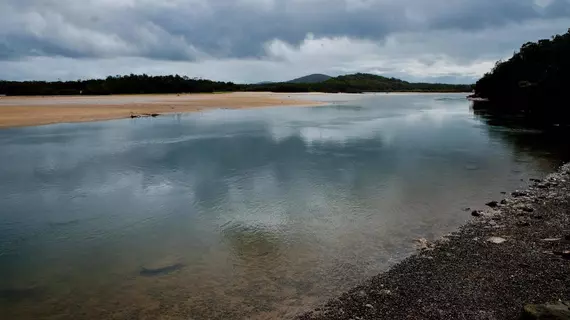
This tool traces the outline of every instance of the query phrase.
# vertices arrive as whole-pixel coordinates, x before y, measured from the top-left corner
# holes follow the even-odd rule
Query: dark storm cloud
[[[243,82],[277,81],[290,79],[310,73],[327,73],[333,75],[356,72],[369,72],[418,81],[472,82],[490,69],[498,59],[506,58],[523,43],[565,32],[570,26],[570,0],[0,0],[0,79],[74,79],[130,73],[171,74],[176,73],[219,80]]]
[[[392,0],[388,1],[344,0],[218,0],[214,1],[196,0],[147,1],[143,0],[88,0],[82,1],[60,0],[5,0],[0,6],[0,44],[0,58],[9,58],[42,55],[72,57],[110,57],[133,56],[167,60],[192,60],[205,56],[220,58],[231,57],[263,57],[265,43],[273,39],[279,39],[297,46],[309,32],[317,36],[342,36],[380,41],[391,33],[411,31],[429,32],[435,29],[448,29],[471,30],[499,27],[508,23],[540,18],[544,19],[567,15],[570,7],[568,0],[546,1],[543,7],[530,0]]]

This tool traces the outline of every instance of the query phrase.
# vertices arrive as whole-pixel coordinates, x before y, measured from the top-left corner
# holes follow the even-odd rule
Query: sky
[[[570,27],[570,0],[0,0],[0,80],[76,80],[134,73],[154,75],[177,74],[208,79],[244,83],[267,81],[283,81],[313,73],[324,73],[333,76],[350,73],[365,72],[415,81],[459,83],[472,83],[492,68],[497,60],[509,58],[523,43],[565,33]]]

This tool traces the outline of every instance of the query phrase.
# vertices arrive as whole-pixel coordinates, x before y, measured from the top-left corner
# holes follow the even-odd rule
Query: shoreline
[[[527,304],[542,304],[570,300],[570,241],[570,164],[566,164],[542,180],[536,180],[527,190],[514,192],[499,202],[490,202],[488,210],[471,212],[474,218],[455,232],[442,238],[434,243],[423,243],[423,248],[386,271],[367,280],[363,283],[311,312],[300,315],[299,319],[517,319]]]
[[[61,123],[74,123],[100,121],[170,114],[197,112],[214,109],[244,109],[264,107],[289,106],[316,106],[326,104],[315,100],[297,98],[292,95],[263,93],[224,93],[202,94],[169,94],[135,95],[83,96],[7,96],[0,97],[0,129],[45,125]]]

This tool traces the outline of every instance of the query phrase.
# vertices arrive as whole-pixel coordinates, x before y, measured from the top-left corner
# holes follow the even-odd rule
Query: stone
[[[428,250],[433,248],[433,244],[431,244],[428,240],[424,238],[420,238],[420,239],[415,240],[415,244],[417,249],[420,250]]]
[[[536,305],[528,304],[530,305],[525,305],[521,314],[518,320],[547,320],[545,319],[554,320],[570,320],[570,302],[555,302],[557,303]]]
[[[514,197],[520,197],[527,196],[527,193],[525,192],[519,191],[515,191],[514,193],[513,191],[511,195]]]
[[[392,294],[390,290],[386,289],[382,289],[381,291],[380,289],[380,294],[385,295],[390,295]]]
[[[526,221],[520,221],[517,225],[521,227],[527,227],[531,225],[530,222]]]
[[[483,212],[479,210],[476,210],[472,211],[471,215],[475,217],[479,217],[482,216]]]
[[[496,244],[500,244],[508,240],[504,239],[506,238],[498,237],[491,237],[487,239],[487,242],[495,243]]]
[[[486,205],[492,208],[496,208],[497,207],[499,203],[496,201],[493,201],[486,203]]]
[[[139,272],[140,275],[145,277],[162,276],[177,271],[183,268],[185,266],[181,263],[175,263],[171,264],[159,265],[147,267],[142,267]]]

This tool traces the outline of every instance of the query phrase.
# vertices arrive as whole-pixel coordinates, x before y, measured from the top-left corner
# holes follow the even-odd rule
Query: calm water
[[[487,201],[501,198],[500,192],[523,187],[530,178],[541,177],[560,164],[564,157],[556,143],[546,143],[539,132],[505,128],[473,113],[463,95],[313,95],[331,105],[310,108],[290,107],[232,111],[221,110],[178,116],[0,130],[0,313],[11,318],[88,319],[124,318],[173,319],[224,319],[289,317],[331,297],[392,265],[413,251],[413,240],[422,237],[433,239],[454,230],[470,217],[465,207],[478,208]]]

